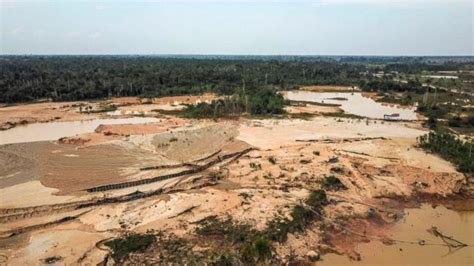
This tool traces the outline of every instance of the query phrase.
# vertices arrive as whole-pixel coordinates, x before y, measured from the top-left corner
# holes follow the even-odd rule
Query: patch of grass
[[[273,179],[273,176],[271,172],[268,172],[264,174],[263,177],[263,178],[268,179]]]
[[[344,190],[348,188],[338,179],[338,178],[333,175],[329,175],[331,176],[325,176],[325,177],[322,183],[322,187],[329,190]]]
[[[333,167],[329,170],[332,172],[337,173],[342,173],[344,171],[343,168],[336,166],[337,167]]]
[[[277,160],[274,156],[270,156],[269,158],[268,156],[268,160],[270,163],[275,165],[277,161]]]
[[[420,147],[426,150],[437,154],[456,165],[458,170],[463,173],[470,174],[474,173],[474,161],[473,157],[472,152],[474,145],[474,141],[469,139],[465,140],[460,138],[453,134],[439,131],[432,131],[428,134],[423,136],[418,137],[418,142]]]
[[[105,245],[112,249],[112,256],[116,262],[118,262],[128,257],[129,253],[139,251],[144,251],[148,246],[154,242],[155,238],[153,235],[143,234],[132,234],[121,238],[115,239],[105,242]]]
[[[254,196],[253,195],[245,192],[241,192],[240,194],[239,192],[239,196],[244,198],[245,200],[250,199]]]
[[[114,105],[110,104],[100,105],[99,109],[95,110],[89,110],[88,113],[97,113],[110,112],[118,110],[116,109],[118,108]],[[81,108],[81,112],[85,112],[82,110]]]
[[[262,169],[261,164],[252,162],[250,162],[249,165],[252,169],[256,170],[260,170]]]
[[[317,115],[317,114],[305,112],[303,112],[299,113],[290,114],[287,116],[291,119],[297,119],[306,120],[306,121],[310,120]]]
[[[300,160],[300,163],[303,164],[308,164],[312,162],[312,160],[308,159],[304,159]]]
[[[303,204],[296,205],[292,210],[290,214],[291,219],[282,216],[278,216],[268,222],[267,234],[269,239],[283,243],[286,242],[289,233],[301,232],[305,230],[307,226],[315,220],[319,219],[323,211],[323,206],[328,204],[326,194],[324,190],[318,190],[316,191],[312,191]]]
[[[48,257],[42,260],[46,264],[54,264],[58,262],[63,260],[64,259],[60,256],[51,256],[53,257]]]
[[[216,263],[220,265],[228,265],[227,263],[234,261],[240,262],[239,264],[248,265],[263,264],[267,264],[271,259],[272,252],[274,248],[264,232],[258,231],[247,224],[234,221],[229,217],[226,219],[219,219],[214,216],[212,216],[200,222],[195,232],[200,236],[205,238],[205,241],[212,241],[218,244],[219,249],[216,251],[221,253],[219,259]],[[231,265],[236,265],[236,263],[231,263]]]

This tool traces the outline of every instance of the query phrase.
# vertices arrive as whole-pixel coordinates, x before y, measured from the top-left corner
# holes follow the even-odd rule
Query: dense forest
[[[278,89],[292,88],[304,85],[362,85],[369,83],[367,88],[372,87],[370,82],[376,78],[362,74],[381,70],[400,71],[404,70],[416,72],[425,69],[447,70],[471,68],[473,59],[469,57],[454,58],[392,57],[309,57],[287,56],[120,56],[0,56],[0,102],[12,103],[33,101],[46,98],[57,101],[83,100],[119,96],[134,96],[149,97],[207,92],[206,91],[229,95],[244,86],[250,91],[270,87]]]

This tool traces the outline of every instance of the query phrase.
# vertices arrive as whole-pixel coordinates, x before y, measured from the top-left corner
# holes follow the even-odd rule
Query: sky
[[[124,0],[119,1],[65,0],[0,0],[0,54],[227,54],[260,55],[423,55],[474,55],[474,0],[295,0],[291,1],[261,0],[216,0],[212,1],[200,0],[144,0],[140,1]]]

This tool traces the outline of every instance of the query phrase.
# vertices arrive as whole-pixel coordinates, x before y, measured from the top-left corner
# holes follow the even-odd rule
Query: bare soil
[[[325,92],[344,91],[352,91],[353,89],[353,87],[349,86],[330,86],[322,85],[319,85],[315,86],[304,86],[300,88],[300,90],[304,90],[318,92]]]
[[[345,254],[352,259],[359,259],[358,248],[361,242],[382,242],[366,236],[389,237],[398,219],[404,216],[405,203],[423,197],[426,202],[440,204],[445,199],[459,196],[460,189],[466,185],[466,177],[457,171],[449,162],[416,148],[416,137],[427,132],[417,122],[401,123],[317,116],[308,120],[292,119],[242,119],[230,122],[183,120],[171,117],[163,118],[162,124],[100,126],[95,133],[81,135],[56,142],[23,143],[0,146],[0,197],[8,199],[0,202],[0,222],[3,228],[0,238],[0,254],[6,258],[8,264],[37,264],[52,256],[61,257],[64,264],[99,264],[108,252],[101,244],[107,239],[129,233],[144,233],[151,229],[182,237],[192,237],[197,222],[209,216],[228,217],[250,224],[258,230],[266,229],[270,220],[279,215],[288,216],[293,206],[302,202],[311,191],[320,189],[326,176],[335,175],[347,189],[326,190],[330,203],[324,209],[323,217],[302,232],[290,234],[286,243],[274,243],[276,255],[284,261],[294,255],[305,262],[308,252]],[[120,189],[90,193],[83,190],[93,186],[148,179],[193,169],[200,171],[151,183]],[[111,100],[138,110],[148,104],[140,104],[136,98]],[[306,109],[289,109],[295,112],[326,112],[310,106]],[[160,101],[186,101],[187,96]],[[249,149],[254,149],[233,157],[224,156]],[[14,237],[8,235],[13,230],[23,231]],[[84,207],[84,202],[94,202],[94,206]],[[62,217],[77,217],[64,223]],[[348,235],[347,228],[357,233]],[[146,197],[140,197],[145,193],[152,193]]]

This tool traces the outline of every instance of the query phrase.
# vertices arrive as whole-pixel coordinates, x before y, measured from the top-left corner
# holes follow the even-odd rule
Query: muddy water
[[[53,122],[29,124],[24,126],[20,126],[4,131],[0,131],[0,145],[4,144],[26,142],[54,140],[64,137],[74,136],[75,134],[89,133],[94,131],[96,127],[102,124],[106,125],[115,124],[136,124],[154,122],[159,122],[160,120],[155,118],[133,117],[135,118],[115,119],[99,119],[83,121]]]
[[[459,212],[450,210],[440,206],[433,208],[429,205],[424,205],[419,209],[409,209],[405,211],[406,215],[393,229],[390,237],[394,239],[416,241],[425,240],[427,244],[423,246],[417,244],[399,243],[388,246],[381,243],[373,241],[369,243],[359,245],[356,250],[361,256],[361,261],[351,261],[345,256],[330,254],[325,255],[322,262],[317,265],[345,265],[349,264],[358,265],[469,265],[474,265],[474,246],[470,246],[455,250],[445,246],[427,245],[429,244],[441,244],[444,242],[439,238],[435,237],[426,230],[435,225],[443,234],[454,238],[466,244],[474,245],[474,211],[468,211]]]
[[[407,120],[417,120],[415,112],[416,108],[402,108],[388,105],[376,102],[372,99],[364,96],[360,93],[323,93],[303,91],[289,91],[285,97],[290,100],[314,102],[318,103],[339,104],[341,109],[347,113],[365,117],[381,119],[384,117],[384,114],[391,114],[396,113],[400,114],[400,119]]]

